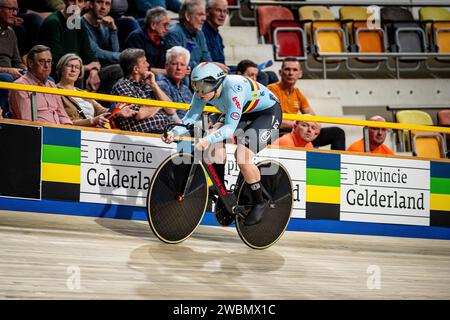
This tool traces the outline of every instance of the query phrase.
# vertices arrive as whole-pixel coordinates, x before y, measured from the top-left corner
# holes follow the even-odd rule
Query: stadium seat
[[[290,9],[280,6],[274,6],[269,5],[265,6],[257,6],[258,32],[262,43],[273,43],[272,36],[270,27],[272,20],[289,20],[294,21],[294,16]]]
[[[439,126],[450,127],[450,109],[445,109],[447,110],[442,110],[437,113],[438,124]],[[447,150],[450,145],[450,134],[445,134],[446,140],[446,144]],[[450,152],[448,152],[446,157],[450,157]]]
[[[441,126],[450,126],[450,109],[444,109],[446,110],[441,110],[437,113],[438,125]]]
[[[444,154],[443,138],[441,134],[414,130],[409,131],[411,132],[405,131],[404,134],[405,140],[409,139],[413,143],[411,144],[413,154],[423,157],[434,158],[441,158]],[[418,110],[401,110],[396,113],[396,121],[400,123],[422,125],[433,125],[433,121],[430,115],[426,112]]]
[[[440,54],[450,54],[450,12],[448,9],[439,7],[424,7],[419,10],[419,14],[420,20],[426,24],[426,29],[433,46],[434,51]],[[437,56],[435,59],[440,62],[450,62],[450,57],[441,57]],[[429,67],[430,70],[435,70],[437,68]]]
[[[344,25],[350,42],[350,51],[363,54],[356,59],[362,62],[371,63],[375,63],[375,67],[372,68],[352,67],[348,61],[347,66],[348,69],[354,71],[364,70],[365,71],[374,71],[378,70],[380,66],[380,62],[387,60],[386,58],[366,57],[362,55],[373,53],[380,54],[385,53],[385,41],[384,32],[379,22],[380,21],[369,19],[372,15],[366,7],[341,7],[339,11],[341,21]]]
[[[332,12],[327,8],[323,6],[304,6],[299,8],[299,16],[302,23],[304,23],[305,29],[309,39],[310,46],[316,60],[320,62],[324,61],[323,53],[328,53],[341,54],[347,52],[347,42],[344,30],[341,25],[340,21],[336,20]],[[336,67],[330,70],[326,65],[324,68],[324,75],[326,75],[326,70],[338,71],[341,62],[346,60],[348,57],[343,56],[341,57],[326,58],[326,63],[337,63]],[[305,64],[306,68],[311,71],[317,71],[318,69]]]
[[[422,125],[433,125],[433,121],[430,115],[426,112],[418,110],[402,110],[397,112],[396,111],[395,117],[396,115],[396,121],[399,123],[413,124]]]
[[[335,20],[335,18],[332,12],[327,8],[323,6],[303,6],[298,9],[299,15],[300,20],[310,20],[314,21],[321,20]]]
[[[231,10],[239,10],[240,8],[240,0],[227,0],[228,5],[228,9]]]
[[[425,32],[419,23],[415,21],[411,12],[405,8],[399,7],[383,7],[381,10],[381,20],[387,34],[390,52],[419,53],[426,53],[428,44],[427,43]],[[424,60],[424,57],[402,57],[400,61],[413,61]]]
[[[273,20],[270,25],[273,42],[274,52],[274,57],[276,61],[280,61],[287,57],[295,57],[300,60],[307,60],[306,38],[305,33],[298,21],[292,20]]]
[[[336,20],[334,16],[331,11],[327,8],[323,6],[303,6],[298,9],[299,16],[300,20],[304,22],[305,29],[310,40],[313,36],[311,33],[311,26],[312,22],[317,21],[334,21]]]
[[[437,159],[445,157],[442,145],[442,136],[436,132],[435,134],[431,133],[432,134],[416,134],[413,139],[413,153],[415,156],[422,157]]]

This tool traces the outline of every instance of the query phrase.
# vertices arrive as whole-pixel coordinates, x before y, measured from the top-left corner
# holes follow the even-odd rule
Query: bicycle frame
[[[218,195],[222,201],[229,214],[238,215],[242,218],[245,218],[251,206],[247,205],[238,205],[236,195],[232,192],[228,192],[225,187],[224,183],[215,170],[212,162],[208,157],[206,152],[197,150],[195,146],[201,137],[205,135],[208,122],[208,117],[206,113],[202,111],[202,124],[201,128],[192,124],[188,125],[184,124],[171,123],[167,125],[164,130],[164,135],[174,127],[177,126],[181,126],[190,130],[194,129],[194,144],[193,148],[194,156],[194,162],[201,158],[200,162],[209,176]],[[180,200],[184,198],[191,185],[196,168],[196,166],[192,165],[189,174],[183,194]],[[263,194],[265,195],[269,202],[269,206],[273,208],[275,206],[272,197],[266,189],[261,185]],[[201,156],[197,155],[201,152]]]
[[[237,205],[237,199],[233,192],[228,192],[225,187],[224,183],[215,170],[212,162],[208,157],[207,152],[202,152],[194,148],[194,161],[200,160],[199,161],[211,179],[216,192],[222,201],[227,211],[233,215],[238,215],[242,218],[245,218],[250,208],[249,206],[241,206]],[[208,123],[208,117],[204,111],[202,114],[202,128],[193,125],[178,124],[174,123],[168,124],[164,130],[165,134],[172,128],[176,126],[181,126],[191,130],[194,129],[194,146],[206,132],[203,128],[206,128]],[[191,184],[196,168],[193,163],[191,167],[182,198],[180,200],[184,197]],[[269,199],[271,199],[270,195],[264,190]],[[201,156],[197,155],[201,152]]]

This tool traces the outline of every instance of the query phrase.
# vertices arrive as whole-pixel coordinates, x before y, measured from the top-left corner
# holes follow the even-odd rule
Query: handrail
[[[189,104],[163,101],[136,98],[88,92],[46,87],[0,82],[0,89],[23,91],[51,94],[77,97],[114,102],[122,102],[134,104],[154,106],[169,108],[173,108],[185,110],[189,109]],[[406,130],[415,130],[445,133],[450,134],[450,128],[444,127],[394,123],[363,120],[336,118],[317,116],[291,114],[283,113],[283,119],[288,120],[294,120],[313,121],[323,123],[328,123],[346,125],[362,126]],[[220,113],[216,108],[208,106],[203,110],[207,112]]]
[[[0,89],[41,93],[75,97],[90,99],[113,102],[119,102],[151,106],[173,108],[185,110],[189,109],[189,104],[169,102],[156,100],[137,98],[96,93],[83,91],[44,87],[13,83],[3,82],[0,81]]]

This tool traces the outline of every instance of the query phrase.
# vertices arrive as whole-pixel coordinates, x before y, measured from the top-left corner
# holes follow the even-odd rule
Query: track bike
[[[155,171],[150,184],[147,200],[147,214],[149,224],[153,232],[161,241],[173,244],[181,242],[191,236],[201,222],[207,208],[210,189],[208,185],[207,175],[211,179],[215,202],[215,217],[220,225],[227,226],[235,223],[238,234],[244,243],[254,249],[265,249],[277,242],[283,234],[289,222],[293,206],[293,196],[291,179],[286,169],[279,162],[272,160],[265,160],[257,164],[261,172],[261,186],[264,198],[269,203],[260,223],[249,226],[244,224],[246,216],[253,206],[252,195],[250,188],[240,172],[234,191],[227,191],[224,182],[218,175],[206,152],[197,151],[192,145],[193,152],[176,152],[163,161]],[[166,126],[164,131],[165,136],[174,126],[182,126],[194,132],[194,143],[206,133],[200,126],[171,123]],[[207,115],[202,114],[202,127],[206,129]]]

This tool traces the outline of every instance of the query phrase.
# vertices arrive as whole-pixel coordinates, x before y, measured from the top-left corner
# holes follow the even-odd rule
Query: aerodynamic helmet
[[[215,64],[210,62],[202,62],[193,69],[191,76],[191,84],[193,88],[196,92],[205,94],[216,90],[220,85],[223,81],[226,75],[222,69]]]

